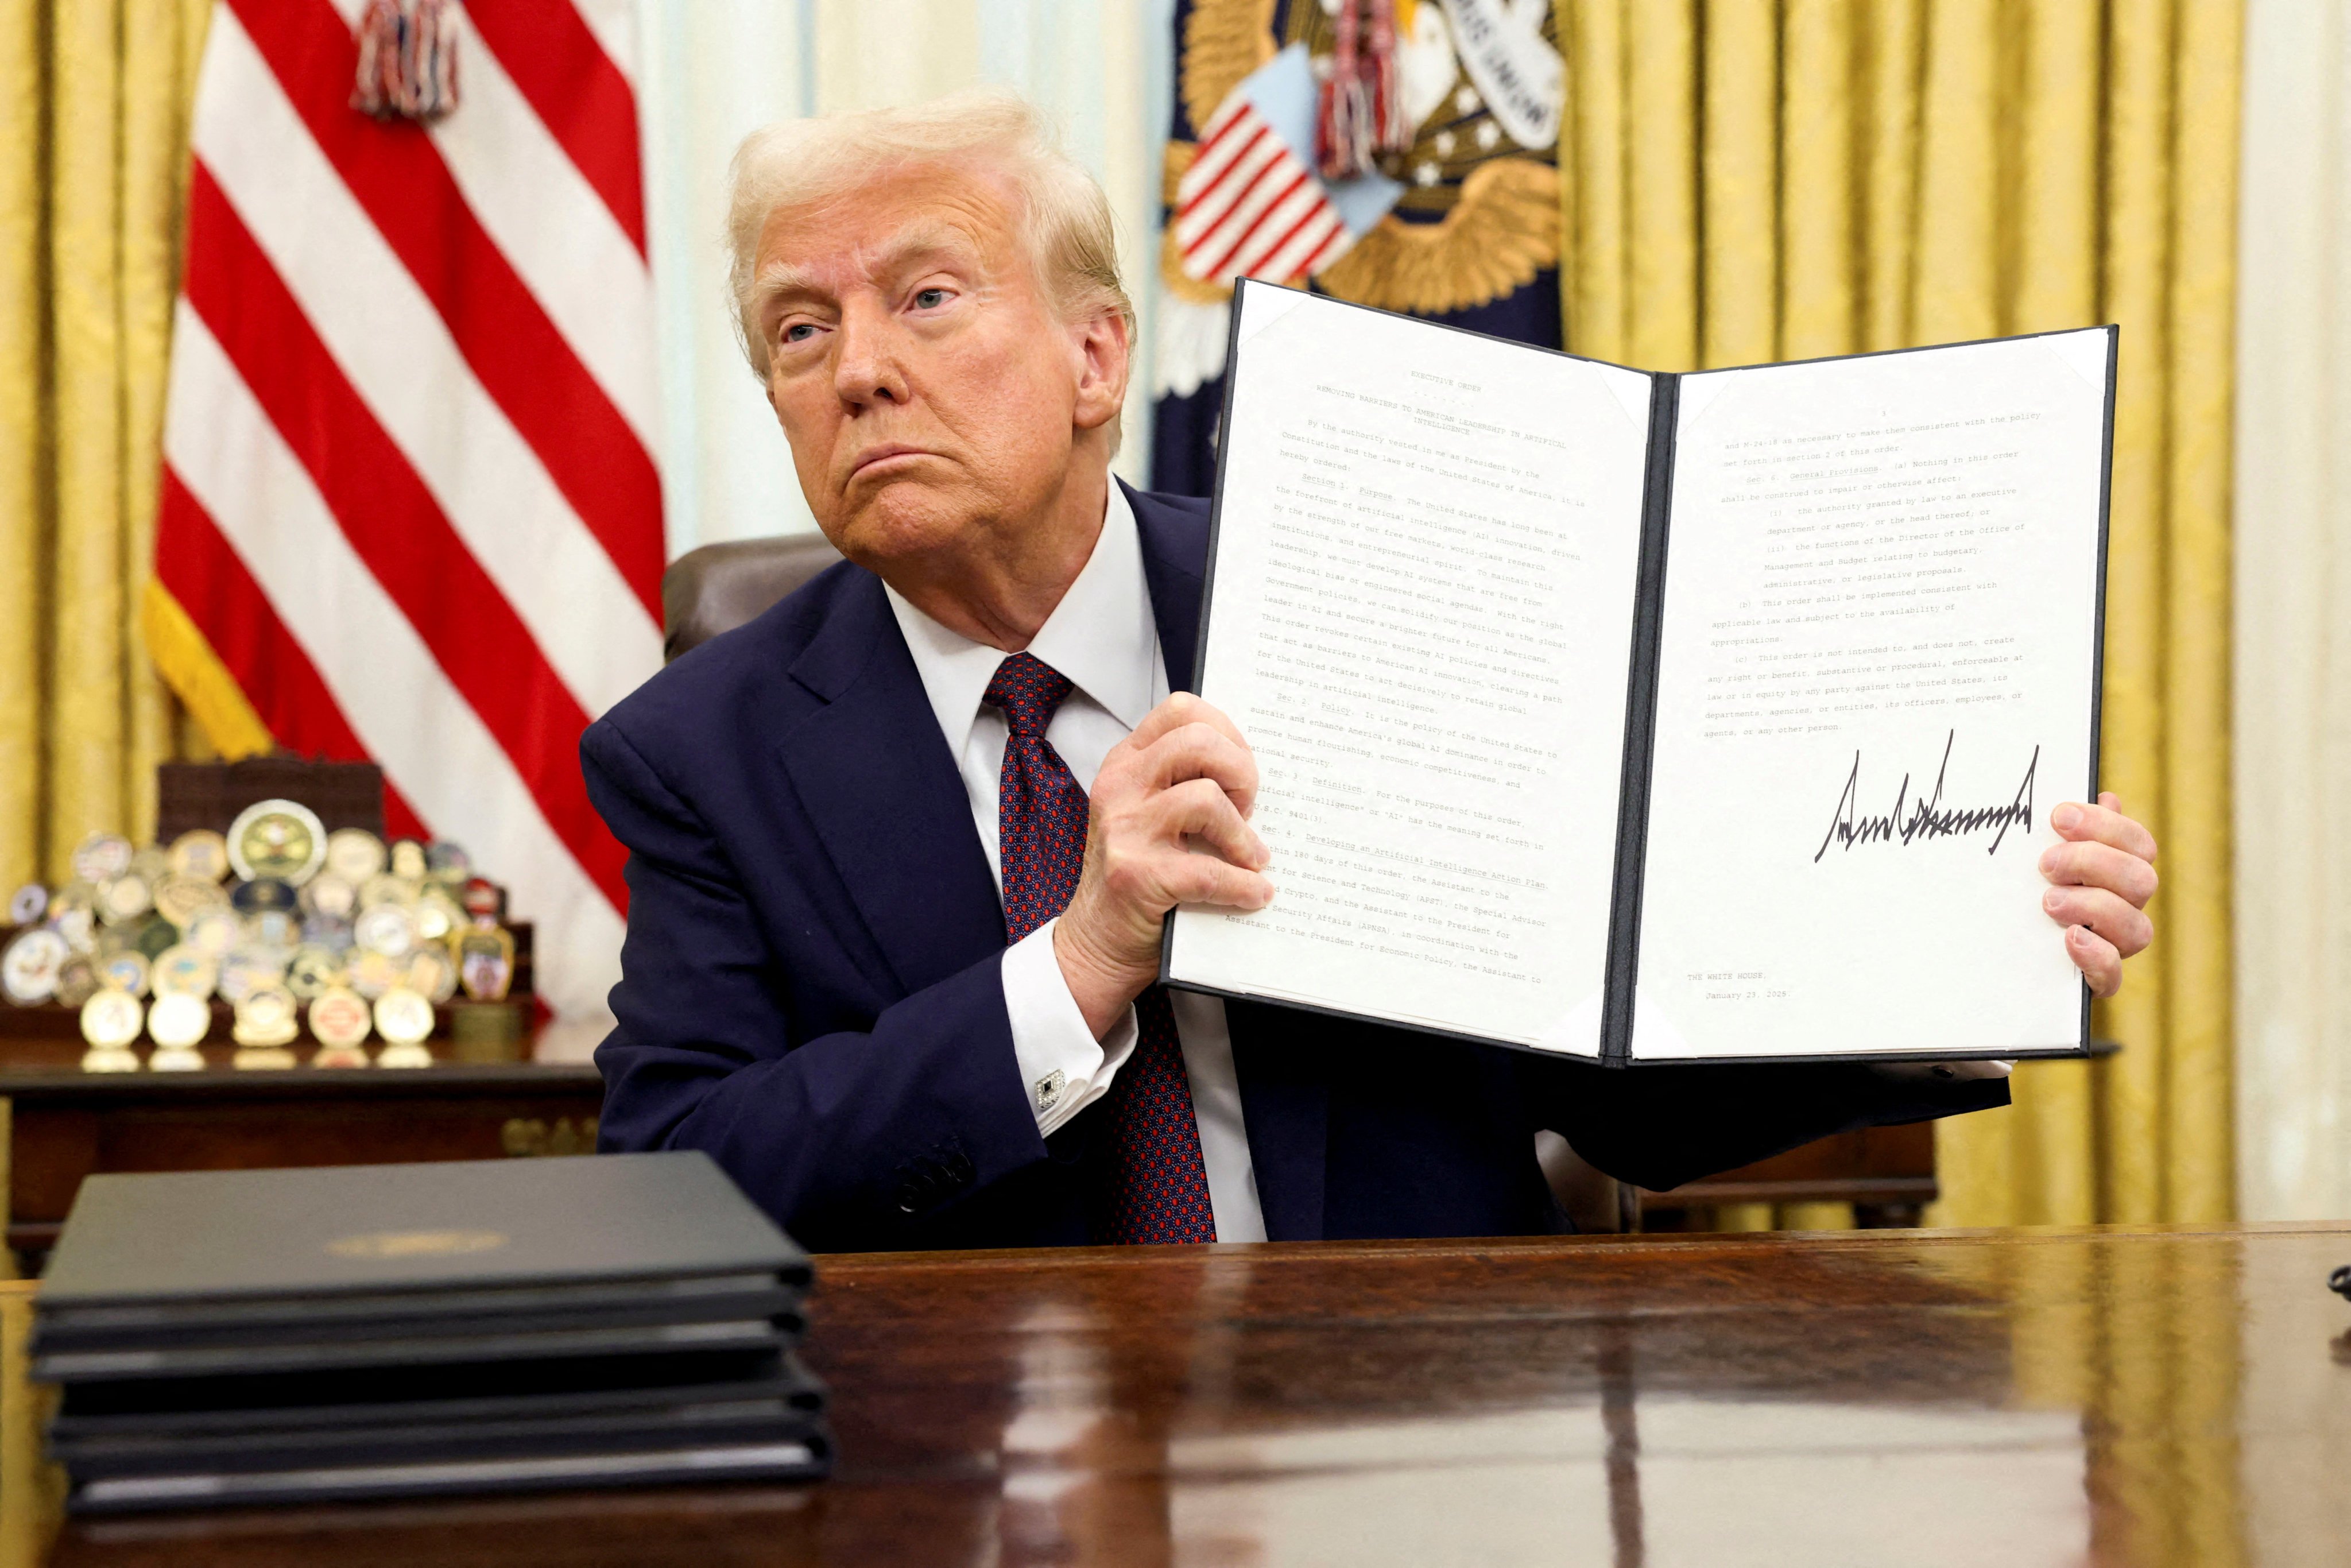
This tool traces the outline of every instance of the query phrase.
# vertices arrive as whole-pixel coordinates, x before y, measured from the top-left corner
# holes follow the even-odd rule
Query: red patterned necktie
[[[1089,1225],[1095,1241],[1114,1243],[1209,1242],[1217,1239],[1196,1120],[1173,1014],[1165,988],[1154,984],[1137,998],[1138,1042],[1109,1090],[1111,1176]],[[982,698],[1004,715],[1009,732],[1000,777],[998,843],[1008,941],[1016,943],[1062,911],[1078,886],[1089,818],[1088,798],[1044,736],[1052,716],[1073,686],[1069,679],[1025,651],[1005,658]]]

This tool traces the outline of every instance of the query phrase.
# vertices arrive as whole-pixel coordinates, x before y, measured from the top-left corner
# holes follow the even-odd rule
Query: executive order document
[[[1250,282],[1239,287],[1197,690],[1233,716],[1257,752],[1275,903],[1253,915],[1185,908],[1172,917],[1164,973],[1171,984],[1297,1004],[1520,1047],[1614,1061],[2061,1054],[2086,1045],[2085,990],[2038,899],[2052,806],[2093,796],[2113,333],[2101,329],[1698,375],[1652,376]]]

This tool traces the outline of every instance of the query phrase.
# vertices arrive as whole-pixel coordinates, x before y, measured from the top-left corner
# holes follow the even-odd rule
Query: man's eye
[[[787,327],[781,336],[785,342],[793,343],[806,340],[807,337],[813,335],[817,329],[812,323],[798,322]]]
[[[918,291],[914,298],[918,308],[932,308],[943,304],[947,297],[947,291],[940,287],[929,287]]]

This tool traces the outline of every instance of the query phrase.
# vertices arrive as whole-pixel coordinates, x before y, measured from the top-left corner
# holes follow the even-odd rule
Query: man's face
[[[972,544],[970,531],[1019,524],[1058,492],[1078,428],[1108,418],[1087,390],[1086,330],[1063,323],[1043,293],[1015,232],[1015,193],[998,174],[963,163],[899,168],[835,201],[773,213],[761,234],[758,267],[764,292],[758,323],[770,358],[769,397],[788,436],[804,493],[823,532],[844,554],[872,568]]]

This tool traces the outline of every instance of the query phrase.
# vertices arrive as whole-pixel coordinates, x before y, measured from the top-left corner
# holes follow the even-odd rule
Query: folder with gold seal
[[[68,1506],[88,1512],[693,1479],[818,1477],[831,1462],[821,1391],[792,1360],[810,1261],[699,1153],[563,1159],[90,1177],[83,1186],[45,1279],[31,1349],[34,1377],[63,1385],[49,1444],[72,1482]]]

